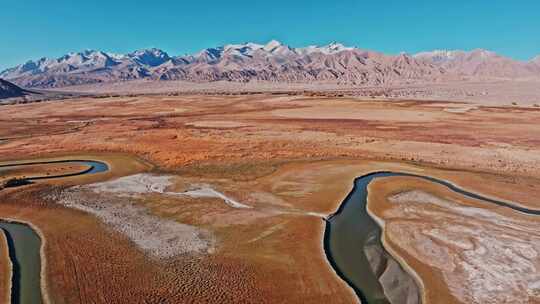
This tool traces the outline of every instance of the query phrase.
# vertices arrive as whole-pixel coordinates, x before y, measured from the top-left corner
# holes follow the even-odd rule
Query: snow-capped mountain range
[[[247,43],[243,44],[234,44],[205,49],[195,54],[182,56],[172,56],[157,48],[140,50],[127,54],[115,54],[93,50],[68,54],[56,59],[44,58],[19,65],[1,72],[0,76],[24,87],[35,87],[50,88],[92,83],[126,81],[134,79],[204,81],[238,81],[245,82],[255,80],[263,81],[308,83],[319,82],[355,85],[380,85],[410,83],[433,82],[449,79],[510,78],[540,78],[540,56],[528,62],[516,61],[485,50],[461,51],[439,50],[414,54],[387,55],[354,47],[348,47],[336,42],[323,46],[311,46],[300,48],[294,48],[273,40],[266,44]]]

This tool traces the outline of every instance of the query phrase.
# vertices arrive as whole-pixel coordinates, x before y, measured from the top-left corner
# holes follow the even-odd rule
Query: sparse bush
[[[23,178],[13,178],[9,179],[3,183],[2,188],[15,187],[26,185],[31,183],[32,182],[27,179]]]

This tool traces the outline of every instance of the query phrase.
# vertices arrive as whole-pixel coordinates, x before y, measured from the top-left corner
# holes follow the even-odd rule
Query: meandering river
[[[366,210],[368,191],[368,185],[376,178],[396,176],[407,176],[420,178],[445,186],[461,195],[506,207],[528,214],[540,214],[540,210],[534,210],[489,198],[464,190],[446,181],[426,176],[394,172],[375,172],[355,179],[353,189],[342,203],[337,211],[327,219],[324,241],[325,252],[329,261],[339,276],[353,288],[363,303],[390,303],[388,295],[388,289],[380,282],[381,270],[374,266],[374,257],[367,248],[374,248],[378,255],[375,259],[379,265],[387,265],[389,260],[393,260],[392,256],[385,251],[381,243],[381,228],[371,217]],[[42,303],[40,271],[41,271],[40,252],[42,244],[38,234],[29,226],[25,224],[0,220],[0,227],[7,236],[9,248],[9,255],[13,265],[12,290],[12,303],[16,304],[37,303]],[[110,167],[105,163],[97,161],[77,160],[60,160],[45,162],[31,162],[6,165],[0,165],[0,172],[4,169],[23,166],[58,163],[85,165],[90,167],[82,172],[51,176],[37,176],[25,178],[30,181],[63,178],[73,176],[98,173],[108,171]],[[406,272],[402,270],[402,276],[409,276]],[[420,295],[417,288],[417,297],[420,302]]]
[[[431,177],[412,174],[393,172],[375,172],[355,179],[353,189],[344,200],[337,211],[328,218],[325,231],[324,246],[328,260],[339,276],[353,288],[363,303],[391,303],[379,279],[381,274],[379,270],[373,268],[373,256],[370,257],[368,248],[375,246],[382,251],[376,259],[383,259],[379,264],[385,265],[384,259],[394,259],[384,248],[381,243],[381,228],[371,217],[367,211],[368,185],[376,178],[399,176],[417,177],[445,186],[451,190],[467,197],[516,210],[523,213],[539,215],[540,210],[530,209],[506,202],[500,201],[467,191],[449,182]],[[402,268],[402,275],[409,275]],[[417,294],[418,302],[421,294]]]
[[[28,225],[22,223],[0,220],[0,227],[5,234],[8,241],[9,252],[9,256],[12,266],[12,275],[11,304],[38,304],[42,303],[41,274],[41,267],[40,254],[42,243],[38,234]],[[33,165],[40,165],[60,163],[83,165],[90,167],[80,172],[61,175],[29,177],[25,179],[30,181],[62,178],[87,174],[93,174],[108,171],[109,167],[106,163],[97,161],[77,160],[59,160],[61,161],[39,162],[31,162],[8,165],[0,165],[0,171],[11,168]]]

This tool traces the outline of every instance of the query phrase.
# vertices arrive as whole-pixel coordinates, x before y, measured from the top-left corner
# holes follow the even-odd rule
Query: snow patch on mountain
[[[157,48],[144,49],[123,55],[91,50],[68,54],[55,59],[43,58],[25,63],[1,72],[0,76],[24,87],[58,87],[91,83],[112,82],[140,79],[163,80],[180,80],[197,82],[216,81],[260,81],[310,83],[315,82],[328,82],[346,84],[379,86],[394,83],[433,82],[442,79],[458,79],[478,77],[485,78],[501,78],[540,77],[540,57],[526,63],[507,58],[490,51],[479,49],[470,51],[452,50],[438,50],[411,55],[405,54],[394,56],[347,46],[341,43],[333,42],[327,45],[294,48],[273,39],[265,44],[252,43],[232,44],[206,49],[192,55],[172,56]]]

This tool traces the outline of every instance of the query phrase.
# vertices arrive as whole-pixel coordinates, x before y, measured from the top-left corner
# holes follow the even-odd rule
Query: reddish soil
[[[314,98],[274,95],[249,96],[157,96],[86,99],[3,107],[0,116],[0,138],[14,138],[0,143],[0,160],[8,160],[67,156],[106,160],[111,166],[112,172],[91,177],[73,178],[0,191],[0,217],[19,218],[31,222],[41,229],[47,240],[46,250],[48,291],[55,303],[76,303],[99,302],[132,303],[134,299],[151,303],[220,302],[319,302],[349,303],[357,298],[328,265],[322,249],[323,216],[333,212],[351,189],[353,178],[369,171],[387,169],[421,172],[425,170],[484,193],[536,207],[540,172],[540,111],[536,109],[475,107],[466,111],[447,111],[455,104],[411,101],[393,102],[365,101],[342,98]],[[114,231],[91,215],[59,206],[48,197],[70,185],[103,181],[140,172],[176,175],[174,187],[182,190],[204,182],[253,209],[235,210],[217,199],[198,199],[151,194],[137,201],[154,215],[207,229],[215,235],[218,244],[214,254],[180,256],[169,261],[154,261],[134,245],[126,236]],[[451,169],[442,172],[432,167]]]

